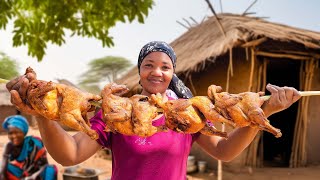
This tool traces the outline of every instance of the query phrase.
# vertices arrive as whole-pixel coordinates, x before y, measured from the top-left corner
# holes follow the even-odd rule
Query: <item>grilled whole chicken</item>
[[[213,101],[216,109],[221,112],[222,115],[228,119],[233,120],[237,127],[253,126],[271,133],[277,137],[282,137],[280,130],[270,125],[269,121],[266,117],[262,109],[260,108],[264,101],[259,97],[263,95],[263,92],[256,93],[252,92],[245,92],[237,94],[230,94],[226,92],[222,92],[222,88],[219,86],[211,85],[208,89],[208,94],[209,98]]]
[[[97,139],[98,135],[95,131],[90,128],[90,124],[87,118],[87,112],[94,110],[94,106],[91,105],[90,101],[98,101],[102,98],[100,96],[91,94],[89,93],[83,92],[76,88],[62,84],[37,80],[33,80],[27,91],[27,99],[30,104],[39,114],[48,119],[53,120],[57,120],[62,124],[79,131],[83,131],[93,139]],[[26,73],[30,72],[35,73],[31,68],[28,68]]]
[[[166,131],[166,128],[162,126],[158,127],[154,127],[152,124],[152,120],[157,116],[157,112],[158,108],[148,100],[150,99],[146,96],[140,95],[135,95],[129,98],[125,97],[121,97],[130,90],[124,85],[118,85],[114,83],[110,83],[105,86],[102,92],[102,96],[103,98],[102,102],[103,118],[106,123],[106,131],[117,132],[122,134],[131,136],[136,135],[143,137],[152,136],[154,133]]]
[[[197,107],[192,105],[194,104],[199,106],[203,101],[201,101],[201,97],[194,97],[190,99],[185,99],[169,100],[164,102],[162,95],[158,93],[159,94],[152,94],[151,99],[159,106],[163,109],[166,120],[166,126],[170,129],[177,132],[184,133],[194,133],[199,132],[208,136],[216,135],[223,137],[227,137],[226,133],[217,130],[207,122],[205,115],[202,114]],[[224,119],[223,117],[218,115],[218,113],[205,114],[211,117]],[[208,102],[211,104],[210,100],[206,102]]]

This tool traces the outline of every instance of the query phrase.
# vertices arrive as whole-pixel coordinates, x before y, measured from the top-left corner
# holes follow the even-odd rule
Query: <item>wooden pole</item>
[[[205,0],[207,3],[210,9],[214,15],[217,21],[219,27],[225,38],[226,36],[226,34],[222,25],[213,7],[209,0]]]
[[[289,54],[282,54],[276,53],[266,52],[260,51],[256,51],[256,55],[271,57],[278,58],[287,58],[297,60],[310,60],[310,57],[304,56],[295,55]]]
[[[255,60],[255,56],[254,47],[252,47],[251,50],[251,64],[250,73],[249,80],[248,91],[251,91],[252,89],[253,78],[254,70]]]
[[[191,74],[190,74],[188,79],[189,79],[190,84],[193,92],[193,94],[197,94],[195,87],[194,87]]]

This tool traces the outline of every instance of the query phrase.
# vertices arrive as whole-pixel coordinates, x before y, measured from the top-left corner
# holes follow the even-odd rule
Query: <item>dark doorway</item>
[[[265,132],[263,134],[263,142],[264,162],[264,166],[275,167],[288,167],[289,165],[295,125],[297,112],[298,108],[298,103],[294,103],[290,108],[272,115],[268,118],[273,126],[280,129],[282,133],[282,137],[276,139],[272,134]],[[299,81],[300,61],[287,59],[273,59],[268,62],[267,71],[267,82],[279,86],[289,86],[294,88],[299,89]],[[268,91],[266,94],[270,94]]]

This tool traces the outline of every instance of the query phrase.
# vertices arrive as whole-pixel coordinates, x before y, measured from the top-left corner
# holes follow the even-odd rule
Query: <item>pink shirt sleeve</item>
[[[106,124],[105,123],[102,119],[102,110],[99,110],[95,115],[95,116],[90,119],[91,127],[94,130],[98,133],[99,137],[97,140],[98,143],[104,147],[109,148],[110,148],[111,144],[111,133],[109,132],[104,132]]]

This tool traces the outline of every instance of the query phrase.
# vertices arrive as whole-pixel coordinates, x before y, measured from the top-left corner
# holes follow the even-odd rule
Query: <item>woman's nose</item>
[[[162,74],[162,72],[160,68],[156,68],[152,71],[152,75],[157,76],[161,76]]]

